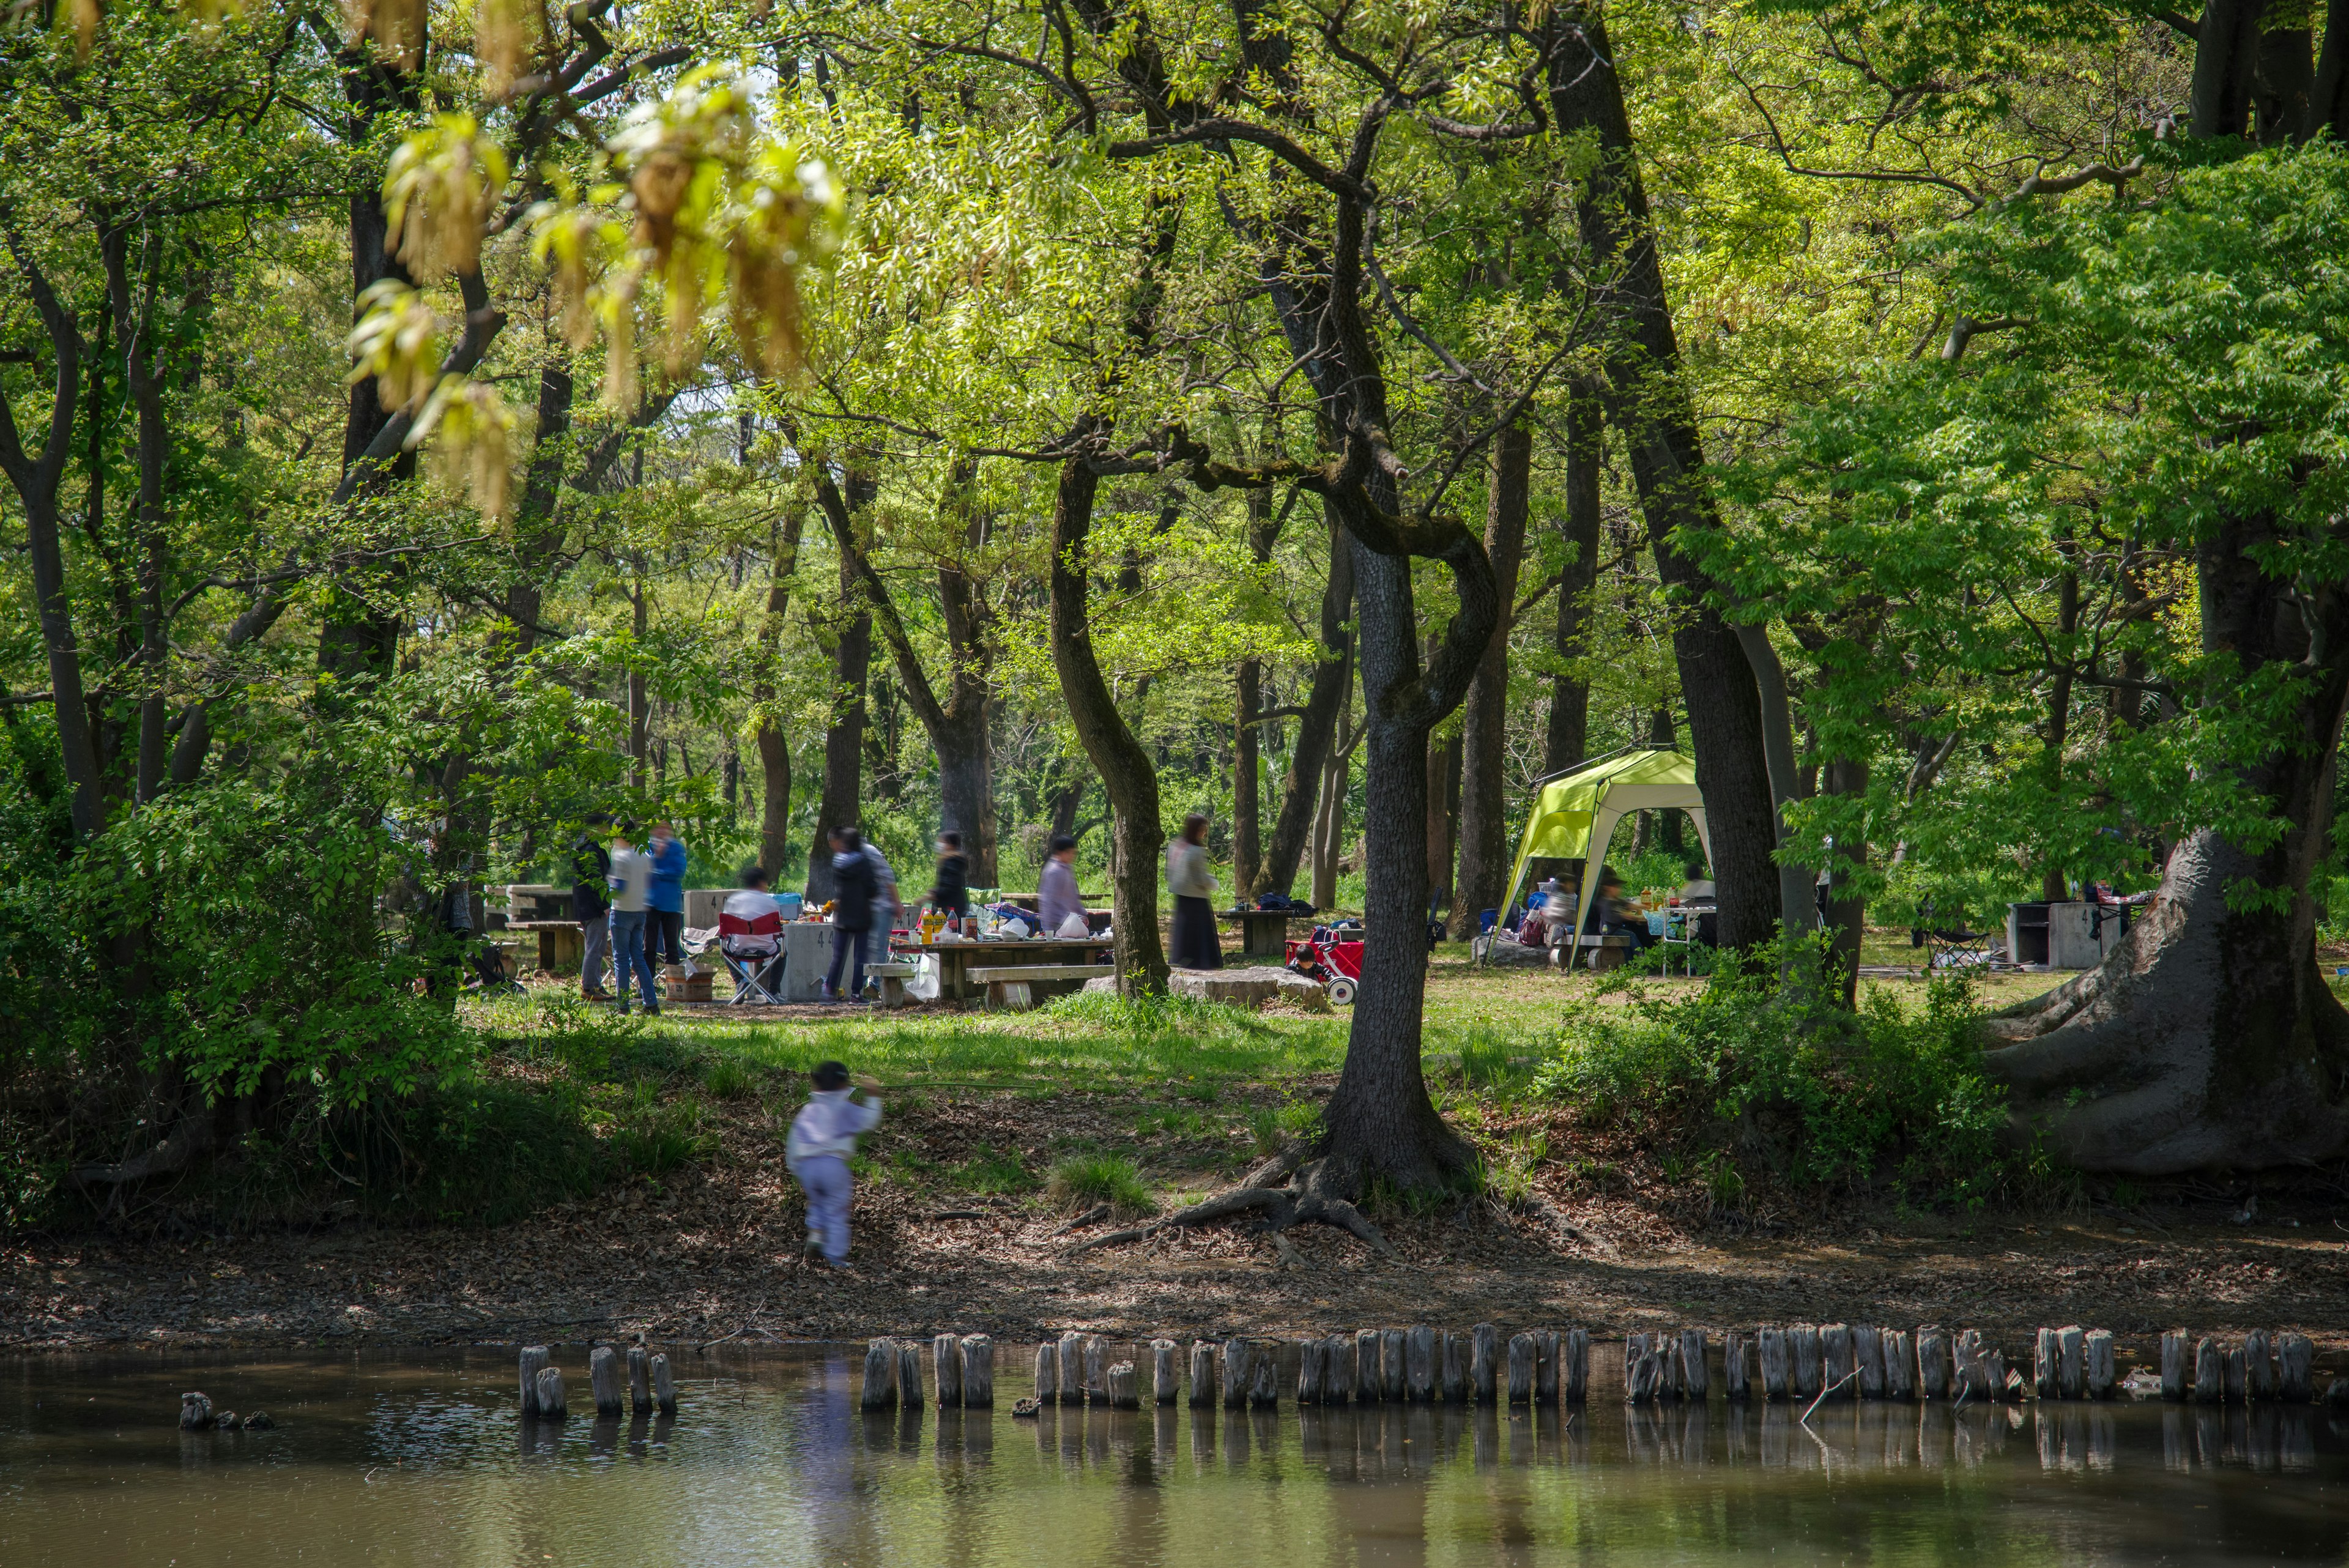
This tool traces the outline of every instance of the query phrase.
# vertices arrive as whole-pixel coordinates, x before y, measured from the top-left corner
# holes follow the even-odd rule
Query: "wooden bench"
[[[1030,983],[1043,981],[1084,981],[1115,974],[1113,964],[974,965],[964,972],[968,981],[987,985],[989,1003],[1023,1011],[1034,1005]]]
[[[1619,934],[1610,933],[1603,935],[1581,935],[1577,940],[1577,948],[1588,951],[1588,967],[1596,971],[1604,971],[1619,966],[1628,961],[1633,946],[1632,939]],[[1563,947],[1552,950],[1554,954],[1563,956]]]
[[[893,961],[864,965],[864,975],[878,981],[880,991],[880,1005],[888,1009],[899,1008],[907,1004],[904,982],[919,973],[918,965]]]

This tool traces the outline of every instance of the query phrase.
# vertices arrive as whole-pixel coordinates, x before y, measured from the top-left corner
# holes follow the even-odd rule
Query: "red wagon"
[[[1363,943],[1350,933],[1335,933],[1327,926],[1316,926],[1309,939],[1288,940],[1286,946],[1288,969],[1323,983],[1333,1005],[1349,1005],[1354,1001],[1361,976]]]

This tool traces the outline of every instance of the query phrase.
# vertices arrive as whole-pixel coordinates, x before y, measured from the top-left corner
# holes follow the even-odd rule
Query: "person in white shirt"
[[[1172,963],[1176,967],[1201,970],[1220,969],[1221,956],[1211,900],[1219,884],[1210,869],[1206,841],[1208,825],[1205,815],[1194,813],[1186,818],[1182,834],[1167,850],[1167,878],[1174,907],[1172,927]]]
[[[720,939],[722,950],[733,960],[749,964],[758,974],[760,982],[772,991],[781,983],[782,943],[779,935],[771,933],[724,934]],[[726,898],[721,915],[751,923],[769,917],[781,918],[781,906],[767,889],[768,877],[763,868],[754,865],[744,867],[740,877],[740,887]]]
[[[814,1067],[812,1076],[815,1091],[794,1118],[787,1137],[786,1167],[802,1187],[807,1201],[807,1251],[834,1267],[844,1266],[850,1241],[849,1220],[854,1181],[846,1159],[854,1153],[858,1136],[878,1124],[882,1114],[878,1083],[868,1076],[855,1081],[867,1097],[862,1104],[851,1098],[850,1076],[843,1064],[828,1060]]]
[[[646,1013],[657,1016],[660,1010],[649,961],[644,945],[653,866],[650,858],[629,843],[636,831],[634,822],[623,822],[614,843],[607,882],[613,891],[609,918],[618,1011],[624,1014],[629,1010],[632,977],[640,980]]]

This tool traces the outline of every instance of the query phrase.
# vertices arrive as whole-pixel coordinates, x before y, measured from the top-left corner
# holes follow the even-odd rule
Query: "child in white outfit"
[[[857,1137],[878,1124],[882,1114],[878,1082],[867,1077],[856,1081],[866,1096],[863,1104],[851,1098],[850,1076],[843,1064],[828,1060],[813,1069],[814,1094],[793,1119],[787,1140],[786,1163],[791,1173],[802,1185],[807,1199],[807,1250],[835,1267],[843,1266],[849,1245],[849,1216],[854,1184],[846,1159],[854,1153]]]

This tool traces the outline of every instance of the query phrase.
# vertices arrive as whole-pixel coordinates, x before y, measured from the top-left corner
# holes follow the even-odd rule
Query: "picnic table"
[[[1217,912],[1218,920],[1237,923],[1241,929],[1243,955],[1252,957],[1265,957],[1285,961],[1288,922],[1292,920],[1312,921],[1321,917],[1278,910],[1238,908]]]
[[[992,991],[997,987],[1050,981],[1083,980],[1114,973],[1114,966],[1107,959],[1110,944],[1100,937],[1080,939],[1043,938],[937,941],[901,940],[893,942],[893,951],[935,955],[939,966],[940,999],[966,1000],[976,987]]]
[[[554,974],[577,973],[584,961],[584,936],[578,920],[509,920],[504,929],[510,932],[533,933],[536,938],[538,968]]]

